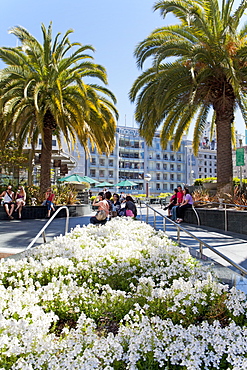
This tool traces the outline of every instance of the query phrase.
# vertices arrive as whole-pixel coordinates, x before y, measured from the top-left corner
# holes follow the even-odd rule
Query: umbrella
[[[58,181],[71,182],[77,182],[81,183],[82,182],[86,182],[90,184],[96,183],[100,183],[96,180],[94,180],[86,176],[81,176],[77,174],[73,174],[59,179]]]
[[[82,176],[82,179],[84,180],[81,180],[90,184],[99,184],[99,181],[93,179],[87,176]]]
[[[115,185],[113,184],[112,184],[106,181],[103,182],[98,184],[96,187],[112,187]]]
[[[124,187],[130,187],[137,186],[138,184],[129,180],[124,180],[120,182],[115,185],[115,186]]]

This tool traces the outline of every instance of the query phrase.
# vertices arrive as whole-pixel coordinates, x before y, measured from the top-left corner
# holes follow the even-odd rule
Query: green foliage
[[[194,121],[193,150],[197,154],[200,140],[211,114],[211,108],[215,109],[211,121],[211,130],[218,124],[217,151],[224,148],[225,155],[219,160],[223,163],[218,163],[217,174],[219,183],[228,183],[233,176],[232,171],[232,162],[231,139],[234,128],[234,110],[239,107],[247,125],[246,104],[246,92],[245,87],[247,75],[245,60],[247,42],[246,37],[246,27],[244,23],[241,30],[241,21],[247,7],[246,1],[239,2],[233,5],[234,0],[224,2],[212,0],[205,1],[195,0],[160,0],[155,4],[154,9],[160,11],[162,17],[166,18],[170,13],[178,19],[177,24],[157,28],[136,47],[135,54],[138,66],[142,68],[146,61],[151,59],[152,64],[135,81],[130,92],[130,100],[136,103],[135,119],[140,123],[140,132],[150,146],[156,130],[162,125],[161,132],[161,145],[165,148],[169,140],[173,139],[175,150],[179,147],[184,133],[188,132],[190,126]],[[227,113],[221,107],[228,106]]]
[[[51,23],[47,28],[42,24],[43,43],[39,43],[26,29],[20,26],[12,28],[9,32],[16,36],[22,47],[0,47],[0,59],[8,66],[1,71],[0,89],[1,93],[1,110],[3,119],[1,123],[4,127],[8,126],[12,134],[18,136],[18,144],[21,149],[25,142],[26,138],[30,138],[30,142],[35,146],[41,134],[44,145],[41,150],[41,190],[44,191],[46,187],[50,186],[50,168],[52,145],[52,135],[56,135],[60,145],[62,135],[69,146],[78,139],[82,146],[89,152],[88,144],[91,143],[100,152],[110,153],[115,145],[115,135],[117,112],[115,106],[116,100],[112,92],[99,84],[84,83],[84,79],[88,77],[100,80],[103,84],[107,84],[107,75],[104,67],[93,62],[93,57],[89,54],[94,51],[93,46],[70,42],[69,35],[73,30],[68,30],[62,38],[58,33],[53,41]]]
[[[53,186],[53,191],[55,195],[55,199],[54,203],[56,204],[63,205],[75,204],[77,200],[78,191],[75,189],[73,185],[68,184],[65,184],[61,185]]]
[[[217,181],[217,177],[208,177],[206,178],[200,178],[195,180],[194,182],[194,186],[199,186],[204,184],[202,183],[216,183]]]
[[[1,167],[7,170],[11,168],[12,170],[14,166],[15,166],[19,168],[26,168],[28,165],[28,155],[23,153],[19,147],[18,149],[18,144],[16,140],[8,140],[8,141],[4,146],[4,148],[0,149]]]

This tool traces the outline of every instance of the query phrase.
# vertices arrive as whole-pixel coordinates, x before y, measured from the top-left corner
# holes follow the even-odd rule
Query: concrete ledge
[[[218,229],[225,230],[225,210],[223,209],[194,208],[198,214],[200,221],[200,226],[207,226]],[[239,211],[231,209],[226,210],[227,220],[227,231],[242,234],[247,234],[247,211]],[[197,224],[197,219],[195,213],[192,209],[187,209],[185,213],[185,217],[184,221],[191,224]]]
[[[41,219],[46,217],[47,213],[47,207],[45,206],[24,206],[24,207],[22,211],[22,219]],[[69,210],[69,216],[72,217],[77,217],[86,215],[90,213],[90,205],[88,204],[79,204],[77,205],[67,205],[67,206]],[[0,208],[0,220],[8,220],[8,218],[4,209],[2,205]],[[63,209],[57,216],[58,218],[65,217],[66,213],[65,209]],[[18,213],[14,211],[13,216],[14,218],[18,219]],[[59,208],[59,206],[55,206],[55,210]]]

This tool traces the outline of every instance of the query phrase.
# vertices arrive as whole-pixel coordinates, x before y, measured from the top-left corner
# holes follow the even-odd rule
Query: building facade
[[[89,176],[94,179],[101,182],[106,181],[115,184],[125,179],[129,179],[138,185],[133,189],[133,193],[144,193],[145,185],[144,175],[148,173],[152,176],[149,185],[149,194],[159,194],[163,192],[172,192],[177,185],[186,183],[186,173],[187,169],[186,160],[186,145],[187,141],[183,140],[178,151],[174,151],[172,142],[169,143],[165,149],[161,149],[159,131],[154,135],[152,146],[147,146],[143,138],[140,136],[137,128],[123,127],[118,127],[116,131],[116,145],[112,153],[108,157],[105,154],[99,155],[95,148],[90,147],[90,158],[86,159],[83,148],[78,146],[77,150],[79,154],[76,159],[78,164],[74,172]],[[72,157],[76,157],[75,150]]]

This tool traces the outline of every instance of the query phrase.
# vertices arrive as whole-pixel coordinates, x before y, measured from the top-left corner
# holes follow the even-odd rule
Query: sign
[[[239,148],[237,149],[236,150],[236,166],[244,166],[245,162],[244,164],[244,148]]]

